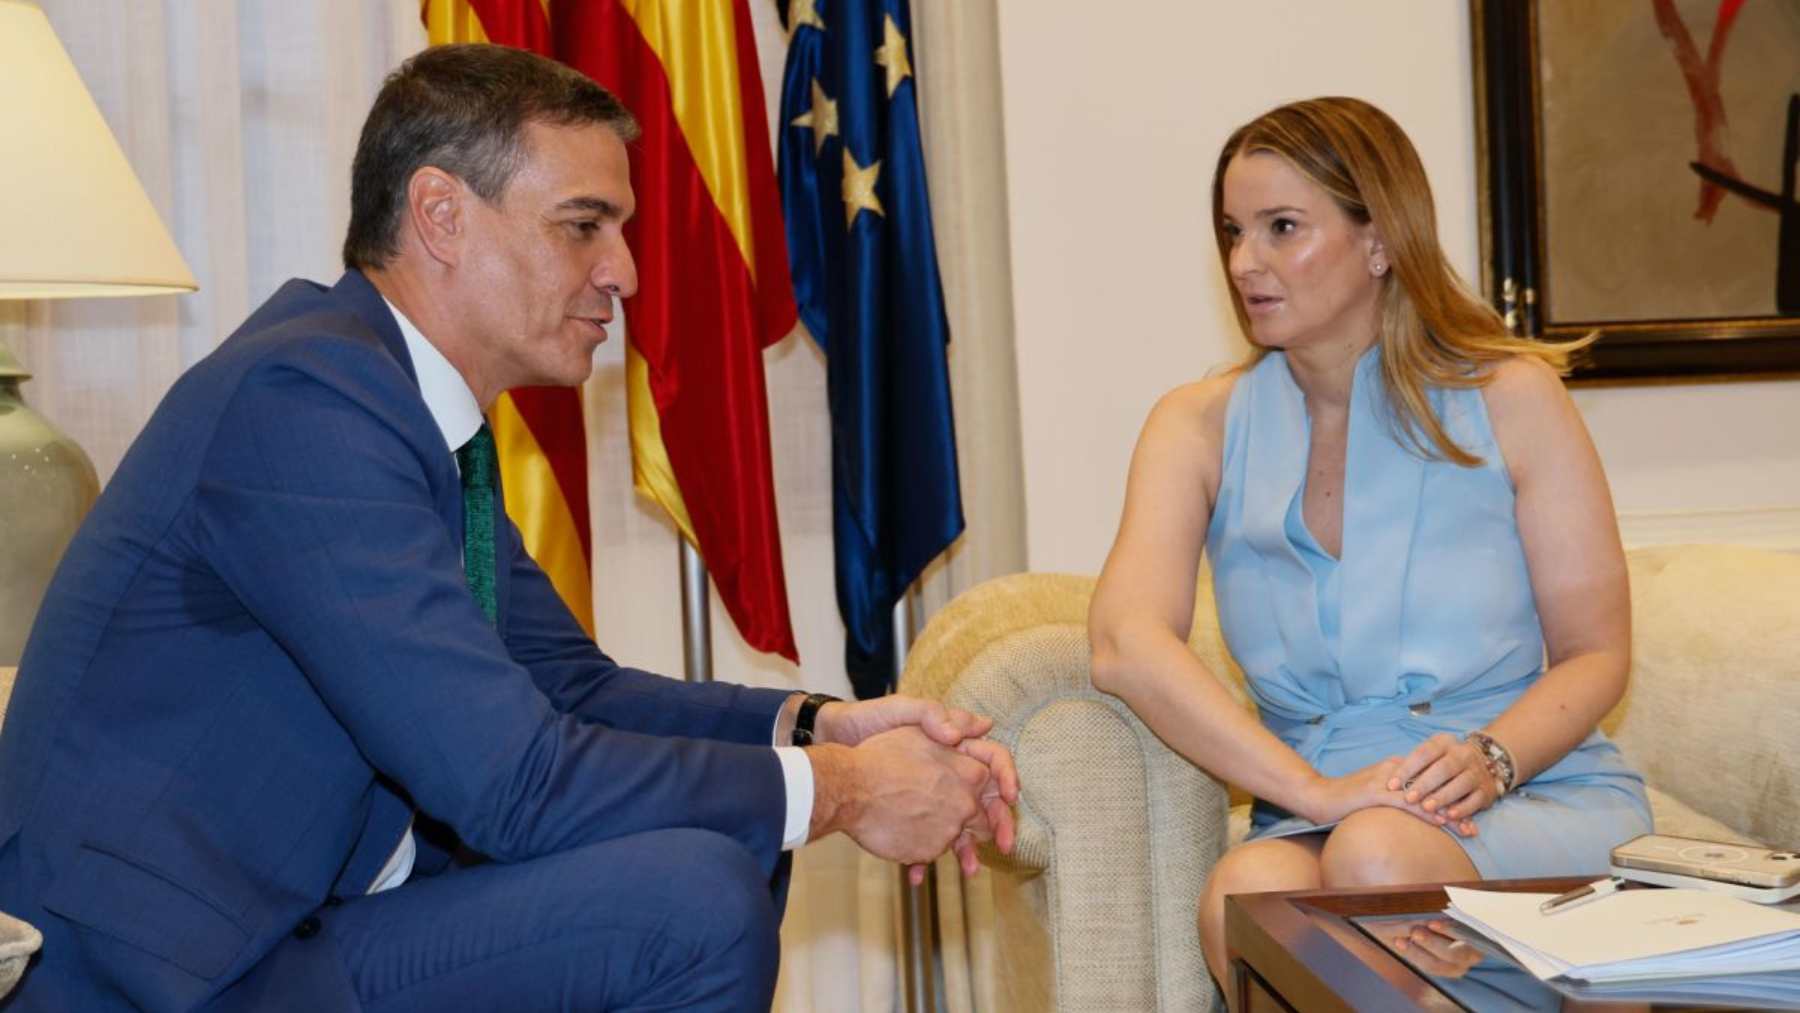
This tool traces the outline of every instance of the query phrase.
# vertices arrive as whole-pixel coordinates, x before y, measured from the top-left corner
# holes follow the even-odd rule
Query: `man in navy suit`
[[[637,283],[621,228],[634,209],[625,148],[636,127],[612,96],[579,74],[516,50],[464,45],[425,51],[392,76],[374,105],[356,154],[346,273],[333,287],[291,281],[174,386],[131,449],[65,557],[29,641],[0,743],[0,906],[40,926],[46,944],[8,1010],[215,1009],[373,1010],[756,1009],[772,1000],[787,849],[839,830],[886,859],[919,864],[953,847],[971,871],[978,838],[1010,848],[1017,775],[982,719],[903,697],[853,704],[727,685],[689,685],[616,665],[587,640],[506,521],[481,410],[511,386],[582,383],[615,306]],[[449,862],[456,844],[490,860]]]

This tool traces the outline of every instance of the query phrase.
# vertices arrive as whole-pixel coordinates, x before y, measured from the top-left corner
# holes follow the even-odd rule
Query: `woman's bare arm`
[[[1209,772],[1295,813],[1324,820],[1311,795],[1320,779],[1312,767],[1243,708],[1186,645],[1194,606],[1195,583],[1221,467],[1225,411],[1234,375],[1187,385],[1164,396],[1152,411],[1133,453],[1121,526],[1101,574],[1088,616],[1094,687],[1120,697],[1171,748]]]
[[[1555,763],[1587,737],[1625,691],[1630,659],[1630,617],[1627,572],[1609,492],[1599,459],[1574,403],[1556,375],[1539,361],[1520,358],[1503,363],[1484,392],[1492,425],[1516,493],[1515,512],[1548,653],[1548,667],[1544,674],[1485,730],[1513,754],[1517,783],[1523,783]],[[1403,760],[1397,777],[1417,779],[1421,804],[1430,810],[1446,806],[1450,818],[1464,818],[1493,802],[1491,788],[1465,796],[1456,788],[1438,788],[1441,774],[1474,762],[1442,742],[1424,744]]]

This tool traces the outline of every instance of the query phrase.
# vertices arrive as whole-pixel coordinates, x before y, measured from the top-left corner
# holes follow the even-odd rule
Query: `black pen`
[[[1539,907],[1540,913],[1546,915],[1563,912],[1609,895],[1617,891],[1626,882],[1623,878],[1615,876],[1584,885],[1542,902]]]

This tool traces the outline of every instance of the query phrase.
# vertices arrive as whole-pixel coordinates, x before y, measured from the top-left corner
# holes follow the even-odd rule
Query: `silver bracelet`
[[[1480,731],[1470,731],[1465,738],[1480,751],[1488,771],[1499,786],[1499,794],[1504,795],[1511,791],[1515,785],[1517,770],[1515,762],[1509,750],[1494,738]]]

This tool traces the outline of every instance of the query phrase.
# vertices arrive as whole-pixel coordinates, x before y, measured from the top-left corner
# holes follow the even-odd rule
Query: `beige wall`
[[[1328,93],[1363,96],[1391,112],[1412,135],[1435,185],[1443,241],[1459,271],[1477,278],[1479,238],[1468,10],[1459,0],[1384,0],[1380,3],[1262,0],[1252,4],[1158,0],[1106,5],[1075,0],[999,0],[1012,248],[1031,569],[1095,571],[1101,563],[1116,525],[1130,449],[1145,413],[1161,391],[1242,354],[1211,238],[1207,206],[1213,157],[1233,126],[1282,101]],[[1800,546],[1800,381],[1579,390],[1576,395],[1606,462],[1629,543],[1716,537]]]

